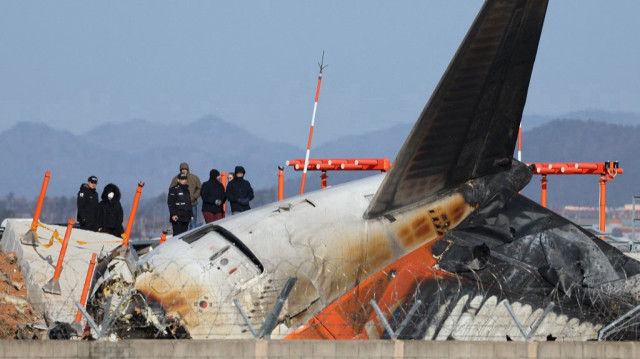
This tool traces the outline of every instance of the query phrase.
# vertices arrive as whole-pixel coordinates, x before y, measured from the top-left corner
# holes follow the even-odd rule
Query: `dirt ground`
[[[14,252],[6,253],[0,250],[0,339],[37,339],[42,336],[44,332],[35,328],[34,325],[42,325],[44,321],[41,316],[36,313],[32,306],[28,301],[26,287],[24,283],[24,278],[17,263],[17,259]]]

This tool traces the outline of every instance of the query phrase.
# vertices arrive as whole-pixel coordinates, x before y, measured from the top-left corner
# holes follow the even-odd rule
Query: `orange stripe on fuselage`
[[[383,312],[394,309],[407,300],[417,287],[426,280],[449,275],[434,268],[436,262],[431,251],[431,246],[437,241],[432,241],[394,262],[361,283],[352,290],[332,303],[302,326],[285,337],[285,339],[368,339],[368,335],[365,330],[365,324],[377,316],[368,302],[374,298]],[[378,327],[378,332],[382,333],[385,329]]]

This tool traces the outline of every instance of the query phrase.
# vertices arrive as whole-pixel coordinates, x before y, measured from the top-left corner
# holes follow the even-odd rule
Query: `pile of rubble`
[[[27,298],[27,290],[24,282],[24,278],[17,263],[17,255],[13,252],[5,253],[0,250],[0,339],[38,339],[46,334],[46,326],[43,325],[44,321],[42,316],[38,315]]]

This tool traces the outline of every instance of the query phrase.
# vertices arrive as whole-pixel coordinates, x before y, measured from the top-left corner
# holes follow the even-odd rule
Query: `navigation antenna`
[[[324,50],[322,56],[321,63],[318,63],[319,69],[319,73],[316,92],[311,123],[308,141],[305,159],[302,177],[300,191],[301,196],[304,192],[305,185],[307,169],[309,162],[310,150],[311,146],[315,120],[319,97],[320,90],[322,79],[322,75],[323,69],[329,65],[323,65],[324,55]]]

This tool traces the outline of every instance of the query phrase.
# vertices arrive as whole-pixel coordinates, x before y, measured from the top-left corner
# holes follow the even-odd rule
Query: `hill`
[[[133,120],[125,123],[104,125],[82,135],[77,135],[42,124],[21,123],[0,134],[0,147],[5,153],[0,159],[5,175],[0,177],[0,197],[9,194],[30,198],[37,197],[45,170],[50,170],[52,175],[48,192],[48,196],[75,196],[79,186],[90,175],[95,174],[100,178],[99,190],[110,181],[118,184],[123,192],[123,204],[130,204],[138,181],[146,182],[143,199],[164,194],[172,177],[177,173],[179,163],[185,161],[189,163],[193,172],[206,182],[210,168],[229,171],[237,165],[243,165],[247,170],[247,178],[257,190],[264,190],[263,201],[275,200],[275,189],[277,182],[277,166],[282,165],[287,159],[304,158],[305,149],[282,143],[266,141],[235,125],[214,116],[207,116],[191,123],[159,124],[143,120]],[[626,172],[608,185],[608,204],[618,206],[629,202],[632,195],[638,192],[633,185],[639,181],[640,165],[636,159],[640,129],[634,125],[611,124],[617,115],[600,111],[582,111],[573,115],[577,118],[598,116],[608,122],[580,119],[545,120],[533,128],[531,119],[525,118],[523,160],[527,162],[596,162],[617,159]],[[383,130],[342,137],[312,148],[311,158],[378,157],[394,159],[413,124],[399,124]],[[582,176],[549,177],[549,204],[553,207],[569,204],[597,206],[598,201],[598,178]],[[299,193],[300,173],[288,167],[285,171],[287,197]],[[374,173],[336,172],[329,174],[329,186]],[[524,193],[534,199],[539,199],[539,178],[535,177]],[[312,172],[308,175],[307,190],[320,188],[319,172]],[[626,123],[640,116],[628,113],[620,122]]]
[[[166,191],[172,178],[178,171],[180,162],[189,162],[192,171],[206,182],[210,168],[231,171],[237,165],[243,165],[247,170],[247,178],[258,188],[270,187],[277,182],[277,167],[294,153],[304,153],[301,149],[289,145],[265,141],[236,126],[214,117],[206,117],[188,124],[163,125],[139,120],[130,121],[126,123],[101,126],[83,135],[76,135],[41,124],[21,123],[0,134],[0,147],[6,152],[0,159],[0,166],[11,174],[0,177],[0,193],[12,192],[18,196],[37,196],[45,171],[51,170],[51,177],[48,194],[54,196],[75,196],[80,185],[91,174],[99,177],[99,190],[110,181],[122,187],[123,198],[133,195],[139,180],[145,182],[144,192],[155,196]]]

